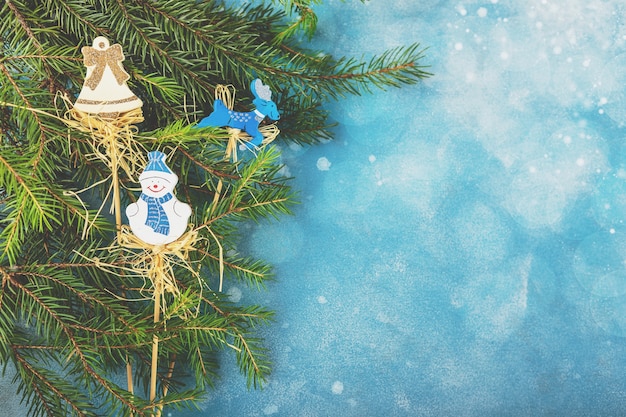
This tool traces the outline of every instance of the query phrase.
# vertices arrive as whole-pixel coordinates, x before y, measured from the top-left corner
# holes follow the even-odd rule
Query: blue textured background
[[[337,56],[371,56],[393,47],[418,42],[429,47],[425,61],[435,75],[421,85],[350,98],[329,106],[339,125],[335,142],[306,149],[284,148],[284,161],[303,197],[294,217],[253,228],[245,249],[275,264],[278,280],[259,296],[232,288],[245,301],[257,300],[276,309],[277,321],[266,333],[275,366],[266,390],[249,392],[230,359],[224,359],[224,379],[196,416],[569,416],[626,416],[626,164],[625,140],[626,104],[626,30],[623,20],[626,7],[622,1],[577,0],[465,1],[372,0],[364,5],[357,1],[327,1],[318,10],[320,17],[316,46]]]
[[[259,294],[234,285],[226,288],[234,300],[262,303],[276,310],[276,322],[264,330],[275,368],[265,390],[248,391],[231,355],[223,355],[221,379],[197,412],[166,411],[167,417],[234,416],[360,417],[425,416],[626,416],[626,154],[624,146],[626,114],[626,29],[623,20],[626,7],[621,0],[514,0],[468,1],[373,0],[369,2],[328,0],[318,10],[320,22],[314,45],[337,56],[370,56],[396,46],[419,42],[429,47],[424,62],[436,76],[417,86],[349,98],[328,106],[339,123],[335,142],[309,148],[283,146],[283,159],[303,202],[292,217],[251,227],[248,240],[239,249],[274,263],[278,280]],[[11,388],[2,387],[0,398],[12,396]]]
[[[232,292],[246,301],[256,299],[277,309],[277,321],[265,334],[276,366],[266,390],[249,392],[231,360],[224,360],[224,380],[196,416],[569,416],[626,416],[626,153],[624,148],[626,113],[626,28],[623,22],[626,6],[618,0],[515,0],[463,1],[374,0],[367,3],[328,1],[316,10],[321,15],[315,45],[337,56],[368,56],[417,41],[429,47],[425,61],[435,76],[418,86],[350,98],[329,106],[339,125],[335,142],[306,149],[284,148],[284,161],[304,202],[293,217],[254,228],[245,249],[275,264],[278,280],[260,297],[232,287]]]

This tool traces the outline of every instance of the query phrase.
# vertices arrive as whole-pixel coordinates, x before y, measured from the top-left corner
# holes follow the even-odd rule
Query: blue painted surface
[[[626,27],[623,23],[625,8],[620,0],[517,0],[463,1],[373,0],[365,4],[332,0],[317,8],[320,18],[315,45],[338,56],[365,56],[417,41],[429,47],[426,60],[435,76],[422,85],[346,99],[330,105],[333,116],[340,124],[335,142],[309,148],[283,147],[284,163],[303,199],[294,217],[249,228],[249,240],[239,248],[276,265],[277,281],[258,294],[232,284],[226,289],[236,301],[261,303],[276,309],[276,322],[264,331],[275,369],[264,391],[248,391],[231,354],[222,358],[222,379],[197,412],[166,411],[166,417],[233,416],[361,417],[424,416],[626,416],[626,148],[626,94]]]
[[[624,148],[626,113],[626,30],[622,1],[463,1],[374,0],[367,3],[328,1],[318,9],[320,19],[315,45],[335,55],[366,56],[418,41],[429,47],[426,60],[435,76],[418,86],[350,98],[329,106],[339,125],[335,142],[307,149],[283,148],[285,163],[303,197],[294,217],[253,228],[245,249],[275,264],[278,280],[262,295],[231,288],[244,301],[257,300],[276,309],[278,321],[265,332],[275,365],[270,382],[264,390],[248,392],[231,359],[224,359],[223,380],[198,412],[171,416],[472,416],[626,416],[626,197],[626,153]]]

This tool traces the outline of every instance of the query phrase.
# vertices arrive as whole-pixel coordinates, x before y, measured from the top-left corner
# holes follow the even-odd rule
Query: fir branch
[[[271,267],[262,262],[262,261],[238,258],[231,259],[233,260],[225,259],[223,264],[230,274],[240,281],[244,281],[260,289],[264,288],[264,283],[272,278]],[[216,254],[200,249],[198,252],[212,261],[206,263],[207,265],[213,273],[217,273],[219,269],[216,267],[219,265],[220,259]]]
[[[28,388],[22,385],[23,389],[32,391],[47,416],[56,417],[66,412],[60,404],[62,402],[68,405],[72,411],[72,414],[78,417],[88,417],[96,415],[88,410],[86,399],[82,396],[77,399],[76,396],[69,393],[74,391],[63,378],[56,378],[52,379],[43,372],[50,374],[48,370],[37,369],[20,353],[20,349],[14,347],[13,354],[18,365],[18,371],[24,375],[23,381],[28,380],[32,381]],[[38,413],[33,402],[29,414],[34,415]]]
[[[35,110],[30,113],[35,120],[39,128],[39,143],[38,152],[31,162],[33,170],[34,172],[36,170],[42,155],[46,138],[47,127],[42,122],[39,115]],[[0,62],[0,71],[12,86],[28,109],[34,108],[28,97],[26,95],[18,85],[18,84],[14,79],[4,63]]]
[[[133,42],[135,36],[127,32],[124,37],[130,40],[130,45],[141,45],[142,48],[141,53],[149,59],[162,58],[161,64],[171,72],[175,70],[185,75],[185,78],[192,80],[197,87],[203,88],[207,91],[212,91],[211,85],[204,80],[187,65],[179,60],[175,59],[175,51],[166,50],[161,47],[158,42],[147,34],[151,33],[153,37],[155,31],[158,35],[159,31],[149,21],[140,19],[141,14],[133,14],[122,0],[117,0],[117,5],[119,9],[110,10],[111,17],[115,18],[115,14],[119,14],[118,19],[123,20],[125,24],[123,27],[132,28],[142,42]],[[143,6],[150,6],[150,4],[144,2]]]
[[[84,6],[86,2],[82,1],[52,0],[45,0],[41,2],[46,9],[49,15],[55,16],[59,21],[61,27],[67,28],[69,33],[77,35],[77,39],[87,39],[94,34],[103,35],[109,35],[108,31],[94,24],[92,20],[98,20],[98,15],[94,14],[93,8]]]
[[[219,202],[221,208],[213,218],[205,222],[202,226],[208,226],[217,220],[228,216],[234,219],[241,218],[244,213],[252,219],[256,219],[270,215],[276,215],[280,213],[289,214],[289,204],[293,199],[289,193],[289,189],[279,186],[259,188],[259,184],[267,185],[273,182],[268,178],[275,178],[279,169],[274,163],[278,157],[278,153],[270,148],[266,148],[258,154],[256,158],[242,169],[240,179],[234,183],[232,191]]]
[[[10,0],[6,0],[6,4],[15,17],[17,21],[27,35],[27,36],[39,49],[40,45],[35,36],[31,28],[28,24],[26,18],[16,6],[14,2]]]
[[[37,318],[36,324],[38,328],[50,329],[52,327],[63,333],[67,339],[69,349],[71,349],[69,358],[76,357],[81,368],[90,379],[95,382],[110,395],[126,407],[133,412],[138,413],[141,411],[138,407],[93,368],[92,363],[97,362],[97,355],[92,355],[85,351],[87,345],[80,345],[76,338],[72,329],[72,323],[76,325],[75,318],[68,314],[67,308],[62,307],[61,300],[55,298],[49,295],[44,294],[45,287],[38,286],[31,289],[11,275],[9,282],[15,289],[19,290],[19,295],[22,303],[31,304],[36,310],[30,312],[30,315]]]
[[[433,74],[427,72],[425,66],[417,64],[424,56],[425,50],[418,42],[407,47],[403,46],[386,51],[381,55],[372,57],[368,63],[354,58],[342,58],[334,62],[328,57],[323,60],[328,67],[323,73],[304,74],[300,76],[300,81],[318,91],[317,85],[325,85],[324,91],[318,92],[333,99],[343,98],[347,95],[359,95],[364,92],[372,93],[372,85],[383,90],[389,87],[398,87],[405,84],[412,84]]]
[[[255,158],[245,158],[236,163],[223,160],[229,133],[219,128],[194,129],[191,124],[211,106],[215,85],[229,82],[242,93],[235,106],[248,106],[250,79],[260,77],[271,87],[281,111],[279,140],[306,144],[332,138],[332,126],[322,105],[329,99],[418,82],[429,75],[421,64],[423,49],[417,44],[388,51],[369,59],[340,58],[304,49],[294,41],[301,35],[311,36],[317,23],[312,6],[322,0],[276,0],[271,4],[222,7],[221,2],[174,0],[149,1],[9,0],[0,6],[0,94],[2,101],[0,108],[0,181],[2,210],[0,249],[0,363],[16,363],[21,396],[28,402],[32,415],[148,415],[159,405],[192,405],[217,376],[216,351],[232,348],[249,386],[262,386],[270,372],[269,352],[262,346],[257,327],[272,320],[272,312],[262,307],[236,305],[210,287],[223,268],[225,277],[261,289],[273,276],[270,264],[236,253],[236,243],[241,237],[240,223],[289,214],[296,198],[281,170],[279,150],[267,145]],[[180,178],[178,195],[192,206],[199,240],[188,261],[198,270],[189,271],[177,263],[173,268],[181,296],[165,295],[167,323],[153,324],[153,306],[145,293],[149,286],[141,277],[128,273],[136,259],[113,248],[115,224],[105,213],[96,220],[87,241],[80,241],[83,227],[106,201],[110,174],[105,163],[91,159],[94,139],[87,133],[67,129],[56,101],[60,94],[70,100],[79,94],[85,71],[78,51],[100,34],[123,46],[130,87],[143,101],[144,122],[137,128],[144,133],[133,138],[141,148],[166,150],[171,156],[169,162]],[[158,377],[168,394],[151,403],[118,387],[110,378],[131,362],[136,383],[148,382],[153,334],[158,336],[163,356],[185,362],[184,366],[161,368]],[[135,179],[120,173],[123,202],[136,200]],[[85,189],[98,182],[78,201],[63,191]],[[195,377],[195,388],[182,383],[186,371]]]
[[[299,18],[290,25],[280,31],[275,38],[274,43],[278,44],[282,44],[289,38],[293,37],[300,32],[303,32],[310,41],[313,36],[317,25],[317,17],[311,8],[299,4],[295,5],[299,12]]]
[[[255,338],[247,338],[242,334],[237,332],[235,335],[234,346],[236,353],[237,361],[243,374],[246,375],[248,387],[262,387],[270,372],[270,365],[265,351],[262,347],[262,340]]]
[[[97,328],[83,326],[82,324],[72,324],[72,327],[94,333],[104,333],[108,335],[129,335],[134,334],[141,338],[141,328],[127,318],[125,314],[126,309],[120,306],[119,302],[113,299],[109,301],[103,297],[102,293],[92,287],[86,287],[72,276],[68,274],[60,274],[53,263],[55,269],[48,268],[45,272],[40,270],[45,269],[41,267],[39,271],[20,271],[19,276],[27,278],[34,278],[49,281],[56,286],[65,290],[69,294],[73,295],[90,309],[97,307],[102,309],[111,320],[115,321],[119,321],[119,324],[111,326],[115,329],[119,327],[124,330],[104,330]],[[101,326],[104,325],[101,315],[97,324]]]
[[[6,210],[10,210],[9,216],[3,220],[9,223],[0,234],[1,239],[0,246],[3,251],[2,255],[8,257],[10,262],[14,263],[17,259],[18,251],[24,239],[24,235],[28,229],[32,228],[38,231],[51,230],[53,224],[60,224],[56,212],[57,208],[42,182],[36,178],[21,176],[18,166],[26,162],[13,155],[12,162],[0,152],[0,181],[8,194],[14,196],[6,204]]]

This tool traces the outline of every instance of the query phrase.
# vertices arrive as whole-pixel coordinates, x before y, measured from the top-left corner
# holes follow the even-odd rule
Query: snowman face
[[[145,178],[140,181],[143,193],[150,196],[157,197],[163,196],[169,192],[173,189],[175,184],[172,183],[169,179],[161,177],[154,176],[152,177]]]

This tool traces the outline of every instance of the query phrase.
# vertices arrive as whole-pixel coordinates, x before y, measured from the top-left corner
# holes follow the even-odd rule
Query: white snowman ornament
[[[139,177],[142,193],[138,201],[129,205],[126,209],[126,214],[128,218],[130,227],[134,235],[146,243],[154,245],[160,245],[173,242],[183,235],[187,227],[189,218],[191,214],[191,209],[189,205],[180,201],[173,195],[173,191],[178,181],[178,176],[170,170],[165,161],[166,155],[159,151],[150,151],[148,155],[148,164]]]

